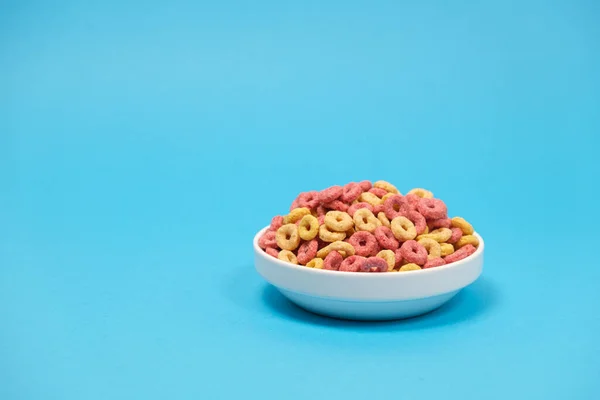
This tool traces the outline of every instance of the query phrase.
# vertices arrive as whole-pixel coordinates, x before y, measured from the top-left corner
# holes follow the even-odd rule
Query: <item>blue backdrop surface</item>
[[[70,2],[0,1],[0,399],[364,399],[600,399],[600,268],[598,261],[598,196],[600,108],[600,2],[594,1],[364,1],[258,1]],[[298,192],[361,179],[387,179],[404,191],[416,186],[429,188],[446,201],[452,214],[469,218],[486,240],[484,276],[443,309],[422,318],[390,323],[343,322],[315,316],[295,308],[262,281],[253,268],[251,237],[277,213],[283,213]]]

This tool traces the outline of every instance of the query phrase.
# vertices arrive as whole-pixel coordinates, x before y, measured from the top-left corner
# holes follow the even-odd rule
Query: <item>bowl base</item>
[[[311,296],[279,288],[278,290],[291,301],[305,310],[321,315],[341,319],[354,320],[377,321],[403,319],[412,317],[427,313],[439,307],[454,297],[459,290],[439,295],[418,299],[391,301],[357,301]]]

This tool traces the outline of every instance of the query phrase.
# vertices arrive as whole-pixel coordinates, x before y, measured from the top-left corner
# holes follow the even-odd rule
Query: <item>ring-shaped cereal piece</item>
[[[360,256],[356,255],[352,255],[354,256],[347,257],[342,263],[339,268],[339,271],[354,272],[358,272],[360,269],[362,264],[366,259],[367,258]]]
[[[370,256],[374,256],[379,250],[379,246],[377,242],[376,238],[372,233],[365,231],[358,231],[348,239],[348,243],[354,248],[355,254],[366,257]]]
[[[276,231],[283,225],[283,216],[278,215],[272,218],[269,230]]]
[[[455,251],[455,249],[453,245],[449,243],[442,243],[440,244],[441,252],[441,257],[444,257],[451,254]]]
[[[412,221],[407,218],[403,216],[399,216],[392,219],[390,228],[394,236],[397,240],[402,242],[414,239],[417,235],[416,228]]]
[[[353,219],[356,231],[361,231],[374,232],[377,227],[381,226],[381,222],[374,216],[372,212],[365,208],[363,208],[358,210],[354,212]]]
[[[351,182],[343,187],[343,192],[340,198],[344,203],[350,203],[357,199],[361,195],[363,191],[359,183]]]
[[[402,265],[399,270],[400,272],[413,271],[417,270],[421,270],[421,267],[418,265],[414,263],[409,263]]]
[[[433,230],[439,228],[450,228],[451,226],[451,220],[448,218],[440,218],[442,219],[438,219],[427,221],[427,225],[430,230]]]
[[[413,211],[417,211],[417,208],[419,203],[421,199],[420,197],[410,193],[402,197],[405,199],[406,207],[406,211],[412,210]]]
[[[387,272],[388,268],[387,261],[379,257],[368,257],[362,264],[360,268],[361,272]]]
[[[298,264],[298,261],[296,256],[292,251],[286,250],[281,250],[278,255],[278,259],[292,264]]]
[[[275,248],[271,247],[267,247],[265,250],[265,252],[269,255],[273,257],[278,258],[279,250]]]
[[[433,258],[429,259],[423,267],[423,269],[433,268],[436,267],[441,266],[446,264],[446,263],[443,258],[439,257],[435,258]]]
[[[391,225],[391,221],[388,218],[384,212],[379,212],[377,215],[377,220],[378,218],[382,225],[383,226],[388,227],[388,229]]]
[[[428,259],[435,258],[440,258],[441,256],[441,248],[440,244],[436,241],[432,239],[428,238],[422,238],[417,241],[417,242],[423,246],[426,250],[428,253]]]
[[[406,194],[412,194],[417,196],[421,198],[433,198],[433,194],[432,192],[422,188],[415,188],[411,190]]]
[[[451,219],[452,225],[452,227],[460,228],[463,234],[466,235],[472,235],[474,232],[472,225],[463,218],[461,217],[455,217]]]
[[[476,249],[473,245],[469,244],[467,244],[448,256],[444,257],[446,264],[449,264],[463,259],[473,254],[476,250]]]
[[[417,235],[420,235],[424,233],[427,228],[426,221],[425,217],[418,212],[416,211],[409,211],[406,213],[406,217],[415,225],[415,230],[416,228]]]
[[[341,186],[335,185],[323,190],[319,193],[319,199],[322,204],[330,203],[331,202],[339,198],[343,193],[343,189]]]
[[[351,228],[346,231],[345,230],[346,236],[346,238],[348,238],[353,235],[356,231],[354,228],[354,224]]]
[[[360,196],[358,200],[361,202],[365,202],[371,204],[369,205],[375,206],[379,205],[383,203],[383,200],[375,195],[375,194],[369,192],[365,192],[360,195]]]
[[[341,253],[343,252],[346,256],[350,256],[355,255],[355,250],[353,246],[349,243],[342,241],[336,241],[324,247],[317,252],[317,257],[323,259],[332,251],[337,251]]]
[[[323,269],[326,270],[332,270],[336,271],[339,270],[344,258],[338,251],[333,250],[325,257],[323,265]]]
[[[343,240],[347,237],[346,236],[345,232],[336,232],[329,230],[328,226],[324,224],[319,226],[319,238],[324,241],[327,242],[334,242]]]
[[[372,185],[376,188],[380,188],[384,190],[389,193],[398,194],[400,194],[399,190],[392,184],[386,181],[380,180],[381,181],[377,181]]]
[[[366,192],[372,188],[372,183],[369,181],[368,180],[364,180],[364,181],[359,182],[359,184],[363,192]]]
[[[387,250],[382,250],[376,254],[376,258],[377,257],[384,259],[387,263],[388,267],[388,272],[392,271],[394,269],[395,265],[395,255],[394,251],[385,249]]]
[[[394,252],[395,254],[395,268],[397,269],[402,265],[404,260],[403,260],[401,252],[401,248],[400,247]]]
[[[298,249],[297,253],[297,257],[298,263],[304,265],[316,257],[318,249],[318,242],[315,238],[314,240],[307,241],[301,244]]]
[[[315,191],[308,191],[310,192],[305,192],[300,194],[298,197],[298,204],[299,206],[304,208],[313,209],[317,207],[319,205],[320,201],[319,196],[319,192]]]
[[[344,212],[338,211],[329,211],[326,215],[324,221],[325,224],[329,230],[337,232],[345,232],[354,227],[354,223],[352,217],[348,214]]]
[[[424,232],[421,234],[428,234],[430,231],[428,226],[426,226]]]
[[[452,234],[451,238],[446,241],[451,244],[455,244],[463,235],[463,233],[461,229],[457,227],[453,227],[451,228]]]
[[[290,213],[284,217],[283,222],[284,226],[286,224],[294,223],[298,221],[303,217],[306,215],[310,215],[311,213],[309,209],[307,208],[299,207],[290,211]]]
[[[427,219],[431,220],[445,218],[447,217],[447,207],[443,201],[439,199],[429,198],[423,198],[419,203],[418,207],[418,211]]]
[[[379,245],[384,249],[392,250],[394,251],[399,248],[400,245],[393,232],[389,227],[382,226],[375,228],[374,235]]]
[[[277,246],[276,237],[276,232],[268,230],[258,240],[258,244],[260,248],[265,249],[271,247],[275,247]]]
[[[297,226],[292,223],[290,224],[286,224],[282,226],[277,230],[276,235],[276,242],[279,248],[290,251],[294,250],[299,246],[300,242],[300,238],[298,232]]]
[[[318,258],[314,258],[307,263],[306,266],[307,267],[317,269],[322,269],[323,267],[323,260],[324,259],[316,257]]]
[[[345,203],[340,200],[335,200],[331,202],[323,205],[327,209],[333,210],[346,212],[348,210],[349,206]]]
[[[387,194],[389,193],[383,189],[375,187],[373,187],[367,192],[374,194],[381,199]]]
[[[319,228],[320,224],[317,218],[311,215],[305,215],[300,221],[298,225],[298,231],[300,238],[304,240],[309,241],[315,238],[319,233]]]
[[[361,208],[365,208],[371,211],[372,212],[373,211],[373,207],[369,204],[365,202],[357,202],[359,203],[352,204],[348,209],[348,214],[353,217],[355,212]]]
[[[384,202],[389,198],[397,194],[392,193],[388,193],[382,197],[382,201]]]
[[[401,254],[403,259],[409,263],[414,263],[418,265],[423,265],[427,262],[428,254],[426,249],[420,244],[414,240],[408,240],[402,244],[401,249]]]
[[[299,203],[298,199],[295,199],[290,206],[289,212],[290,210],[290,212],[294,209],[299,208]]]
[[[473,245],[476,249],[479,245],[479,240],[476,236],[472,235],[464,235],[456,242],[455,246],[458,250],[468,244],[469,244]]]
[[[446,228],[439,228],[432,231],[427,234],[423,234],[418,236],[417,239],[418,240],[422,238],[429,238],[434,240],[438,242],[438,243],[442,243],[447,242],[449,238],[450,239],[452,235],[452,231],[450,229]]]
[[[405,215],[406,211],[406,201],[403,196],[399,195],[392,195],[384,201],[383,206],[383,211],[387,217],[391,220],[399,216]]]

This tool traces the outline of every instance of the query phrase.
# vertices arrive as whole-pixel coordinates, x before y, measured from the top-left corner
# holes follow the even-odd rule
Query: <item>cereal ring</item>
[[[344,212],[348,210],[349,206],[340,200],[335,200],[331,202],[324,204],[324,208],[338,211],[342,211]]]
[[[440,244],[436,241],[432,239],[428,238],[422,238],[417,241],[417,242],[423,246],[426,250],[428,253],[428,259],[436,258],[440,258],[441,256],[441,248]]]
[[[381,222],[374,216],[372,212],[367,209],[359,209],[354,213],[353,218],[356,230],[360,231],[364,231],[373,232],[379,226],[381,226]]]
[[[388,192],[385,190],[380,188],[374,187],[367,192],[374,194],[378,197],[381,198],[387,194]]]
[[[399,248],[399,243],[392,231],[389,227],[382,226],[375,228],[374,235],[377,241],[382,248],[390,250],[395,250]]]
[[[399,195],[393,195],[383,202],[383,210],[386,216],[391,220],[406,213],[406,201],[403,196]]]
[[[359,182],[359,184],[363,192],[366,192],[372,188],[372,183],[369,181],[368,180],[364,180],[364,181]]]
[[[329,203],[339,198],[343,193],[343,188],[340,186],[336,185],[328,188],[319,192],[319,198],[320,202],[324,204]]]
[[[413,194],[421,198],[433,198],[433,194],[432,192],[425,189],[419,188],[414,188],[407,193],[409,194]]]
[[[350,206],[347,211],[349,215],[353,217],[355,212],[359,209],[364,208],[368,209],[372,212],[373,211],[373,207],[369,204],[365,202],[359,202]]]
[[[449,243],[442,243],[440,244],[441,252],[441,256],[444,257],[451,254],[455,251],[455,249],[453,245]]]
[[[298,232],[301,239],[308,241],[314,239],[318,235],[319,231],[319,227],[320,225],[318,219],[311,215],[305,215],[300,221],[298,225]]]
[[[415,225],[415,230],[416,228],[417,235],[421,235],[427,228],[426,221],[425,217],[418,212],[416,211],[409,211],[406,213],[406,217]]]
[[[419,265],[423,265],[426,263],[428,254],[426,249],[420,244],[414,240],[408,240],[402,244],[401,249],[401,253],[403,260],[405,260],[409,263],[414,263]]]
[[[338,211],[329,211],[326,215],[324,221],[325,224],[329,230],[337,232],[345,232],[352,228],[354,224],[352,217],[348,214],[344,212]]]
[[[474,247],[478,247],[479,245],[479,240],[476,236],[472,235],[464,235],[456,242],[455,246],[458,250],[459,249],[468,244],[470,244],[474,246]]]
[[[439,228],[437,229],[432,231],[427,234],[423,234],[417,237],[417,241],[418,240],[422,238],[429,238],[434,240],[438,242],[438,243],[442,243],[447,242],[449,238],[450,239],[452,235],[452,231],[450,229],[446,228]]]
[[[381,223],[383,225],[381,226],[389,227],[391,226],[391,222],[390,221],[384,212],[379,212],[377,215],[377,217]]]
[[[267,231],[258,239],[258,244],[260,248],[265,249],[269,247],[275,247],[277,246],[276,237],[276,232],[272,231]]]
[[[448,218],[440,218],[442,219],[437,219],[431,220],[427,222],[427,225],[430,230],[433,230],[437,228],[450,228],[451,226],[451,220]]]
[[[298,263],[304,265],[316,257],[318,249],[318,241],[315,239],[303,243],[299,246],[297,253],[297,257]]]
[[[283,220],[283,224],[287,224],[294,223],[301,219],[306,215],[310,215],[311,214],[309,209],[307,208],[295,208],[286,216],[285,216]]]
[[[317,257],[324,259],[331,251],[335,251],[342,252],[347,256],[351,256],[355,254],[355,250],[353,246],[346,242],[340,241],[336,241],[324,247],[317,252]]]
[[[298,208],[299,208],[299,203],[298,199],[295,199],[292,203],[289,210],[290,212],[295,209]]]
[[[422,234],[428,234],[430,231],[428,226],[426,226],[425,229]]]
[[[351,228],[346,231],[345,230],[346,236],[348,238],[353,235],[356,232],[353,225]]]
[[[298,261],[295,254],[292,252],[288,250],[281,250],[278,255],[278,259],[286,262],[294,264],[298,264]]]
[[[276,233],[276,242],[279,248],[286,250],[295,250],[299,245],[300,239],[297,226],[294,224],[285,224],[278,229]]]
[[[398,216],[391,221],[391,230],[395,238],[400,241],[405,241],[414,239],[417,235],[416,229],[413,223],[407,218],[403,216]]]
[[[381,180],[376,182],[372,185],[376,188],[380,188],[386,191],[387,192],[395,194],[399,194],[400,192],[399,191],[395,186],[390,183],[386,181]]]
[[[407,207],[407,211],[410,210],[416,211],[421,198],[415,195],[416,194],[412,194],[408,193],[404,198],[406,202]]]
[[[319,227],[319,238],[324,241],[327,242],[333,242],[340,241],[344,240],[346,236],[345,232],[333,232],[329,230],[327,226],[324,224]]]
[[[400,247],[394,252],[395,254],[395,268],[399,268],[402,264],[404,260],[403,260],[401,252],[401,248]]]
[[[409,263],[402,265],[399,270],[400,272],[413,271],[417,270],[421,270],[421,267],[418,265],[414,263]]]
[[[271,247],[267,247],[265,250],[266,253],[273,257],[278,258],[279,250],[278,250],[275,248]]]
[[[379,214],[379,213],[384,211],[383,206],[383,204],[378,204],[380,205],[373,206],[373,214],[375,215]]]
[[[339,271],[356,272],[360,270],[361,266],[366,260],[366,258],[361,256],[355,255],[354,255],[345,259],[342,263],[339,268]]]
[[[397,194],[392,193],[388,193],[382,197],[382,201],[384,202],[389,198],[396,195]]]
[[[455,244],[463,235],[463,233],[461,229],[457,227],[453,227],[451,228],[452,234],[451,238],[446,241],[451,244]]]
[[[452,225],[452,227],[456,227],[461,229],[462,233],[465,235],[471,235],[475,232],[471,224],[461,217],[455,217],[451,219]]]
[[[360,267],[361,272],[387,272],[388,268],[388,264],[384,259],[377,257],[369,257],[364,261]]]
[[[435,258],[432,258],[427,261],[423,267],[423,269],[433,268],[436,267],[441,266],[446,264],[446,263],[443,258],[439,257]]]
[[[317,218],[319,225],[323,225],[324,223],[324,221],[325,215],[322,215],[318,217]]]
[[[394,251],[390,250],[382,250],[376,254],[376,258],[377,257],[384,259],[387,263],[388,267],[388,271],[392,271],[394,269],[395,265],[395,255]]]
[[[318,269],[322,269],[323,267],[323,259],[319,258],[313,258],[313,259],[309,261],[306,265],[306,267]]]
[[[352,182],[350,183],[349,183],[343,187],[343,192],[341,196],[341,199],[343,202],[350,203],[357,199],[361,195],[363,191],[359,183]]]
[[[273,231],[277,231],[283,224],[283,217],[278,215],[278,216],[273,217],[271,221],[270,227],[269,229]]]
[[[333,270],[338,271],[343,261],[343,256],[337,251],[333,250],[328,254],[324,260],[323,267],[324,270]]]
[[[319,192],[315,191],[308,191],[310,192],[305,192],[300,194],[298,197],[298,205],[301,207],[312,209],[316,208],[319,204],[320,200],[319,199]]]
[[[357,232],[349,238],[348,243],[355,249],[355,254],[366,257],[375,255],[379,251],[379,247],[376,239],[374,235],[366,231]]]
[[[418,205],[418,210],[425,218],[431,220],[436,219],[447,218],[447,208],[445,204],[442,200],[430,198],[422,198]]]
[[[467,244],[448,256],[444,257],[446,264],[449,264],[463,259],[473,254],[476,250],[476,248],[471,244]]]
[[[317,217],[323,216],[325,215],[327,211],[324,206],[320,205],[316,208]]]
[[[375,206],[383,203],[382,199],[381,199],[374,194],[369,192],[365,192],[360,195],[358,200],[362,202],[365,202],[370,204],[373,206]]]

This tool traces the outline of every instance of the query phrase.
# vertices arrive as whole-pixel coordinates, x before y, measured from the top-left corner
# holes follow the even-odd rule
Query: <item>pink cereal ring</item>
[[[269,230],[276,231],[283,225],[283,217],[278,215],[272,218]]]
[[[363,192],[367,192],[368,191],[372,188],[372,184],[370,181],[366,180],[362,181],[359,184]]]
[[[321,205],[319,205],[316,209],[317,215],[318,217],[323,216],[325,215],[327,211],[325,207]]]
[[[387,272],[388,268],[387,262],[383,258],[377,257],[369,257],[364,261],[360,267],[361,272]]]
[[[366,208],[373,212],[373,207],[369,204],[365,202],[359,202],[361,203],[357,203],[350,206],[347,211],[349,215],[353,217],[355,212],[359,209],[364,208]]]
[[[278,258],[279,250],[273,247],[267,247],[265,250],[265,252],[269,255],[273,257]]]
[[[401,248],[401,254],[403,259],[410,263],[414,263],[421,266],[427,262],[427,258],[428,254],[426,249],[420,244],[414,240],[408,240],[402,244]]]
[[[300,264],[305,265],[311,260],[316,257],[318,249],[318,240],[314,239],[303,243],[298,249],[297,255],[297,259]]]
[[[299,208],[299,200],[297,199],[295,199],[292,203],[290,207],[290,212],[295,209],[298,208]]]
[[[427,261],[422,268],[425,269],[432,268],[440,266],[447,264],[446,263],[443,258],[439,257],[435,257],[437,258],[428,259]]]
[[[404,198],[406,202],[407,210],[412,210],[416,211],[421,198],[413,194],[407,194]]]
[[[381,188],[374,187],[370,189],[367,191],[374,194],[378,197],[381,198],[387,194],[388,192],[385,190]]]
[[[334,200],[334,201],[324,204],[324,208],[328,209],[345,212],[347,211],[349,206],[345,203],[340,200]]]
[[[312,209],[316,208],[319,204],[320,200],[319,199],[319,192],[315,191],[308,191],[310,192],[305,192],[300,194],[298,198],[298,203],[299,207],[302,207]]]
[[[408,218],[415,226],[417,234],[418,235],[422,234],[425,230],[427,226],[425,217],[418,212],[416,211],[408,211],[406,214],[406,218]]]
[[[394,251],[399,248],[399,244],[398,240],[394,236],[392,230],[388,227],[382,226],[375,228],[374,235],[376,239],[379,244],[383,249],[392,250]]]
[[[365,231],[360,231],[355,233],[349,238],[348,242],[354,247],[356,255],[364,256],[366,257],[377,254],[379,247],[376,239],[374,235],[369,232]]]
[[[341,199],[343,202],[350,203],[357,199],[361,195],[363,191],[361,187],[358,183],[352,182],[350,183],[349,183],[343,187],[343,192],[341,196]]]
[[[442,200],[433,198],[422,198],[419,202],[418,206],[418,210],[425,218],[430,219],[436,219],[447,218],[447,208],[445,204]]]
[[[451,227],[452,235],[447,241],[447,242],[451,244],[455,244],[463,235],[463,233],[461,229],[457,227],[453,227],[452,229]]]
[[[382,212],[384,211],[384,207],[383,204],[380,204],[373,206],[373,211],[374,215],[376,215],[380,212]]]
[[[393,195],[386,199],[383,205],[383,210],[386,216],[390,221],[395,218],[399,216],[403,216],[406,212],[406,201],[403,196],[399,195]]]
[[[427,226],[428,226],[430,231],[431,231],[438,228],[450,228],[451,224],[451,219],[449,218],[440,218],[442,219],[437,219],[431,220],[427,222]]]
[[[476,250],[476,248],[471,244],[467,244],[448,256],[444,257],[446,264],[449,264],[463,259],[473,254]]]
[[[401,265],[403,260],[401,252],[401,248],[397,248],[399,249],[395,250],[395,268],[399,268]]]
[[[275,231],[271,231],[269,230],[264,233],[259,239],[258,243],[260,248],[265,249],[269,247],[277,247],[276,237],[276,233]]]
[[[332,186],[326,189],[321,191],[318,196],[319,197],[319,201],[324,204],[333,202],[335,200],[339,198],[343,193],[343,188],[340,186],[335,185],[337,186]]]
[[[318,217],[317,218],[319,225],[323,225],[324,223],[325,215],[321,215]]]
[[[326,256],[324,260],[323,269],[328,270],[339,270],[340,267],[343,261],[343,256],[337,251],[333,250]]]
[[[354,255],[344,259],[339,268],[339,271],[356,272],[360,270],[361,266],[366,260],[366,258],[361,256]]]

